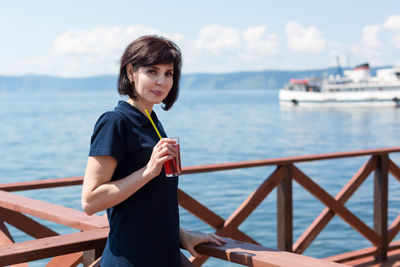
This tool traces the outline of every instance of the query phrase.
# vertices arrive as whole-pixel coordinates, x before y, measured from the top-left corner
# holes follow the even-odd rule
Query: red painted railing
[[[276,166],[276,168],[262,184],[227,218],[223,218],[181,190],[178,192],[180,205],[215,229],[217,234],[231,238],[226,246],[216,247],[209,245],[199,245],[198,250],[206,256],[190,259],[198,267],[210,256],[252,266],[272,266],[281,260],[283,266],[292,266],[290,262],[304,263],[303,266],[327,266],[333,263],[291,253],[290,252],[301,254],[313,241],[335,215],[341,218],[366,239],[370,241],[373,247],[362,250],[328,258],[333,261],[356,264],[387,260],[388,254],[393,253],[400,245],[393,241],[400,230],[400,213],[388,227],[388,185],[389,173],[400,182],[400,169],[389,156],[400,151],[400,147],[281,158],[190,167],[183,168],[184,175],[198,173],[264,166]],[[103,248],[108,229],[106,218],[94,215],[90,217],[79,211],[9,193],[14,191],[74,185],[81,185],[82,177],[71,178],[44,180],[0,185],[0,263],[15,264],[43,258],[53,257],[48,266],[56,266],[61,262],[74,266],[77,262],[92,261],[99,256]],[[352,157],[369,156],[369,158],[360,168],[336,196],[332,196],[305,173],[296,166],[297,163]],[[278,251],[266,248],[238,228],[243,222],[276,187],[277,191],[277,225]],[[293,223],[292,184],[293,179],[326,206],[296,242],[293,242]],[[373,230],[345,206],[346,202],[372,173],[374,173],[374,200],[374,225]],[[79,229],[81,232],[60,236],[52,230],[36,222],[25,214]],[[10,224],[36,238],[35,240],[19,243],[15,243],[4,222]],[[87,250],[92,252],[81,252]]]

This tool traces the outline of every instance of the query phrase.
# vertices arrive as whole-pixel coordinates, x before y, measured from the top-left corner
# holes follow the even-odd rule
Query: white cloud
[[[84,30],[80,29],[69,30],[61,34],[53,43],[53,56],[63,62],[62,75],[70,75],[75,71],[80,74],[83,68],[88,70],[84,73],[105,73],[118,71],[118,60],[127,44],[138,37],[147,34],[158,34],[174,40],[181,48],[184,56],[184,70],[190,72],[202,71],[211,72],[226,72],[247,69],[262,69],[267,67],[267,58],[276,55],[279,50],[279,42],[276,34],[268,32],[266,26],[259,26],[251,27],[241,30],[231,27],[225,27],[218,25],[208,25],[201,29],[195,37],[191,39],[179,33],[163,33],[157,29],[140,26],[106,28],[102,27]],[[67,67],[75,69],[68,72]]]
[[[241,52],[241,57],[246,60],[254,60],[262,56],[266,56],[276,54],[278,53],[279,42],[276,34],[267,34],[267,30],[266,26],[258,26],[256,27],[251,27],[243,31],[242,35],[244,42],[244,51]]]
[[[140,25],[127,27],[99,27],[85,30],[79,29],[67,30],[54,40],[52,50],[53,56],[47,64],[57,71],[58,75],[67,76],[83,76],[110,73],[117,73],[119,67],[118,62],[126,46],[135,39],[141,36],[149,34],[161,34],[160,30]],[[180,40],[183,37],[175,33],[173,37]],[[61,67],[57,62],[63,62]]]
[[[95,28],[87,30],[69,30],[60,35],[53,43],[53,52],[56,54],[82,53],[93,54],[102,54],[115,53],[116,51],[120,51],[123,46],[128,44],[129,42],[138,37],[145,34],[159,34],[159,31],[155,29],[139,25],[125,28],[117,27],[106,28],[104,27]]]
[[[279,52],[279,43],[276,34],[268,33],[266,26],[257,26],[251,27],[241,30],[230,27],[225,27],[218,25],[208,25],[202,29],[194,40],[189,40],[183,45],[186,52],[184,59],[186,64],[185,69],[189,72],[194,72],[198,71],[207,72],[224,72],[254,69],[265,69],[270,63],[269,57],[274,56]]]
[[[383,25],[383,27],[389,30],[394,31],[394,34],[391,39],[391,42],[395,48],[400,49],[400,15],[391,15],[386,21]]]
[[[371,65],[377,65],[394,64],[394,62],[398,57],[396,53],[392,48],[400,49],[400,15],[391,15],[383,23],[375,25],[367,25],[362,28],[362,37],[361,41],[351,46],[350,50],[354,58],[359,62],[367,61],[371,63]]]
[[[362,42],[365,47],[374,48],[378,48],[382,47],[382,43],[380,42],[378,38],[378,34],[381,29],[382,28],[378,25],[366,25],[368,26],[364,26],[362,30]]]
[[[400,33],[397,33],[397,34],[393,36],[391,40],[393,45],[398,49],[400,49]]]
[[[400,15],[391,15],[385,22],[383,25],[383,27],[387,28],[387,29],[400,31]]]
[[[372,65],[383,65],[382,57],[384,53],[384,46],[378,37],[378,35],[382,29],[381,25],[367,25],[362,28],[362,36],[361,41],[357,44],[352,45],[350,49],[352,55],[354,56],[355,62],[361,63],[364,62],[368,62]]]
[[[242,58],[251,57],[255,55],[259,56],[271,54],[276,54],[278,50],[278,45],[277,36],[274,34],[267,34],[267,28],[263,26],[250,27],[242,31],[234,28],[223,27],[218,25],[208,25],[200,31],[198,37],[193,42],[194,52],[201,53],[210,53],[216,56],[231,54],[232,55],[241,55]]]
[[[235,50],[240,47],[240,35],[237,29],[231,28],[225,28],[221,26],[217,25],[209,25],[202,29],[199,34],[197,39],[194,41],[194,45],[197,50],[201,50],[210,52],[214,54],[214,55],[219,54],[223,52]]]
[[[119,60],[126,45],[138,37],[147,34],[158,34],[174,40],[182,49],[184,62],[183,69],[184,73],[203,72],[227,72],[247,70],[258,70],[286,68],[308,68],[323,67],[334,64],[336,56],[342,56],[342,60],[350,53],[352,63],[368,61],[374,65],[384,63],[381,59],[389,54],[388,45],[390,37],[394,46],[400,49],[400,15],[389,16],[386,21],[378,25],[367,25],[362,28],[360,41],[354,44],[339,43],[332,40],[327,41],[317,27],[312,25],[306,26],[294,21],[289,21],[286,25],[286,34],[289,51],[285,51],[281,43],[282,37],[278,36],[279,32],[274,32],[265,25],[257,25],[245,28],[226,27],[221,25],[207,25],[187,37],[179,32],[171,32],[165,33],[158,29],[141,25],[126,27],[99,27],[88,29],[71,29],[62,33],[54,40],[51,54],[47,57],[33,59],[23,64],[26,68],[34,69],[43,73],[53,73],[64,76],[84,76],[108,73],[118,74]],[[398,59],[390,58],[391,62]],[[302,57],[309,59],[305,61]]]
[[[303,28],[299,23],[292,21],[288,21],[286,28],[286,34],[288,41],[289,48],[294,51],[301,52],[319,53],[324,51],[326,47],[327,41],[323,38],[321,33],[315,26],[311,26],[307,28]]]

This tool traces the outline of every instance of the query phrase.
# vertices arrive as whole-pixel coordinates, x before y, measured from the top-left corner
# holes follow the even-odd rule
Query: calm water
[[[159,107],[155,108],[169,136],[179,136],[181,141],[182,165],[187,166],[269,158],[385,147],[400,146],[400,108],[324,107],[305,108],[299,107],[281,107],[277,101],[278,91],[251,90],[220,91],[184,91],[171,111],[164,112]],[[115,91],[105,92],[61,92],[42,91],[38,92],[0,92],[0,183],[83,175],[86,163],[90,137],[95,122],[100,114],[113,108],[120,98]],[[226,219],[271,173],[274,167],[264,167],[250,169],[181,176],[179,187],[221,216]],[[339,218],[334,218],[304,254],[316,257],[323,257],[372,245]],[[336,194],[368,158],[362,157],[301,164],[297,165],[332,195]],[[276,248],[276,195],[273,191],[239,228],[267,247]],[[298,238],[323,208],[322,204],[294,182],[294,241]],[[80,186],[59,189],[39,190],[18,193],[80,210]],[[369,225],[373,226],[372,175],[348,202],[346,206]],[[400,211],[400,183],[390,176],[389,224]],[[184,228],[200,231],[212,231],[209,227],[186,211],[181,209],[181,223]],[[211,258],[204,266],[238,266]],[[61,233],[76,232],[76,230],[45,222],[49,226]],[[17,241],[28,240],[26,236],[11,227]],[[400,153],[391,158],[400,165]],[[45,265],[42,260],[34,266]]]

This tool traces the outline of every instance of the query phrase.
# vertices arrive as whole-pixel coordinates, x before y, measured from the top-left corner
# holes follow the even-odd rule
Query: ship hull
[[[301,91],[295,91],[282,89],[279,93],[279,99],[281,104],[286,105],[322,105],[320,104],[329,105],[343,105],[372,106],[400,106],[400,90],[390,90],[386,91],[382,90],[376,91],[336,91],[332,92],[328,91],[315,92]]]

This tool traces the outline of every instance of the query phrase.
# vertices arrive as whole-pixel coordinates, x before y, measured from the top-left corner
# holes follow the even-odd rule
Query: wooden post
[[[278,184],[277,189],[277,246],[279,250],[283,250],[287,251],[292,252],[293,238],[293,220],[292,222],[293,215],[292,192],[292,164],[288,164],[284,166],[284,179]]]
[[[83,266],[86,267],[90,266],[97,258],[95,256],[95,251],[96,250],[93,249],[89,250],[83,251]]]
[[[379,246],[375,255],[376,260],[382,261],[387,259],[388,243],[388,230],[387,232],[388,224],[387,220],[388,208],[388,166],[389,162],[388,153],[383,155],[377,156],[377,167],[375,171],[374,178],[374,229],[381,237],[381,241]]]

